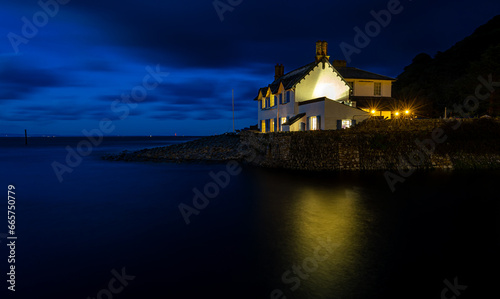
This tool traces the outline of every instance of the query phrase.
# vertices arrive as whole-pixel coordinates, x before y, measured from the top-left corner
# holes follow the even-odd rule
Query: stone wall
[[[263,134],[246,132],[240,136],[242,144],[254,151],[255,157],[249,163],[261,166],[305,170],[337,170],[341,171],[362,170],[396,170],[400,168],[433,169],[500,169],[500,122],[495,120],[478,119],[465,121],[459,124],[453,120],[413,120],[367,121],[354,128],[338,131],[283,132]]]

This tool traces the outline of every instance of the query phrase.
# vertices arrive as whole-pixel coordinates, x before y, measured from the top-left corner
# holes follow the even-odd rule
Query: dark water
[[[292,172],[245,167],[215,194],[211,172],[217,174],[227,169],[225,165],[127,163],[103,161],[99,157],[104,153],[170,144],[182,139],[168,138],[123,138],[107,139],[59,182],[51,166],[54,160],[64,164],[67,154],[66,146],[76,147],[80,139],[54,138],[32,139],[30,146],[24,147],[22,139],[0,139],[0,188],[6,193],[0,212],[3,217],[0,234],[7,232],[7,186],[12,183],[16,188],[16,293],[7,292],[7,240],[0,237],[1,283],[3,298],[272,298],[272,292],[281,293],[288,298],[451,298],[456,294],[446,290],[445,279],[467,286],[456,298],[485,298],[500,292],[497,286],[500,242],[498,172],[456,173],[431,172],[415,174],[391,193],[381,173],[339,174]],[[194,188],[204,191],[205,186],[212,197],[205,209],[189,218],[191,223],[187,226],[177,206],[182,203],[193,206]],[[124,267],[129,278],[124,288],[110,271],[121,272]]]

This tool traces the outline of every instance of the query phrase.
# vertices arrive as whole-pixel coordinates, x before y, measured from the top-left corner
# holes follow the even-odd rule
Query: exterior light
[[[406,110],[405,113],[408,114],[409,114],[409,110]]]
[[[395,112],[395,115],[398,116],[399,114],[399,112]]]
[[[372,114],[376,114],[374,113],[377,111],[373,110],[371,112]]]

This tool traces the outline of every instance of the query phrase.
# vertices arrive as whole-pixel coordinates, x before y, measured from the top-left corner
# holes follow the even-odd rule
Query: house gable
[[[296,102],[300,102],[322,97],[326,97],[338,101],[348,100],[350,91],[350,88],[347,82],[342,76],[330,63],[325,57],[324,59],[318,62],[295,84],[296,94]]]

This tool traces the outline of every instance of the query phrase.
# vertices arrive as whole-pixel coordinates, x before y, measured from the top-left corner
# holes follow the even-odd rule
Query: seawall
[[[247,132],[240,134],[240,140],[245,149],[252,152],[252,156],[247,159],[249,163],[258,166],[302,170],[323,170],[346,171],[415,169],[500,169],[500,121],[491,119],[470,119],[462,121],[452,120],[406,120],[366,121],[353,128],[337,131],[280,132],[264,134]]]

